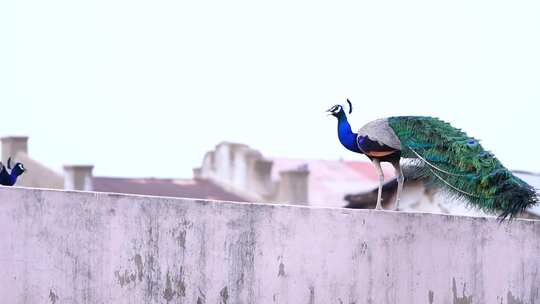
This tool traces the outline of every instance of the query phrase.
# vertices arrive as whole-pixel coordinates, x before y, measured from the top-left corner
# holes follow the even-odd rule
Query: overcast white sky
[[[94,163],[96,175],[130,176],[190,177],[192,168],[199,165],[205,152],[223,140],[242,142],[260,150],[267,156],[334,159],[366,159],[344,150],[337,140],[335,119],[322,113],[330,106],[349,98],[357,105],[351,120],[354,129],[375,118],[399,115],[428,115],[441,117],[478,138],[510,168],[540,171],[540,121],[540,1],[526,1],[271,1],[153,1],[113,0],[75,1],[71,0],[27,1],[0,0],[0,99],[2,120],[0,135],[30,135],[30,156],[58,170],[65,163]]]

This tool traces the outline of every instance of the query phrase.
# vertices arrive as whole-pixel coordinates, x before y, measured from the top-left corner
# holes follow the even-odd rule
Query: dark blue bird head
[[[345,115],[345,113],[344,106],[338,104],[331,107],[331,108],[326,111],[330,113],[328,114],[331,115],[337,118],[344,117]],[[349,106],[349,114],[353,113],[352,112],[352,103],[347,98],[347,102]]]
[[[23,174],[26,170],[26,169],[22,163],[16,163],[13,167],[11,174],[16,176],[17,177]]]
[[[329,112],[329,115],[331,115],[338,118],[339,116],[344,114],[343,107],[340,105],[334,105],[329,109],[325,112]]]

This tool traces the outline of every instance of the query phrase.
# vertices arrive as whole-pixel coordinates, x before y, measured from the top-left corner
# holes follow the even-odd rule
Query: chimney
[[[194,168],[192,169],[193,175],[193,179],[201,179],[202,177],[202,170],[199,166],[198,168]]]
[[[215,155],[214,151],[210,151],[206,153],[205,154],[201,166],[197,172],[194,171],[194,174],[198,176],[198,178],[209,178],[214,177],[215,173]]]
[[[251,184],[253,187],[254,192],[263,197],[263,198],[272,195],[272,184],[271,175],[273,164],[273,160],[259,159],[254,161],[252,170],[250,177],[252,179]]]
[[[24,136],[10,136],[1,138],[2,148],[2,162],[6,163],[9,157],[15,157],[18,153],[22,152],[26,154],[28,153],[28,137]]]
[[[255,163],[263,158],[260,152],[250,149],[246,154],[245,163],[246,161],[246,182],[245,189],[250,192],[255,193],[256,193],[255,188],[257,184],[255,181],[256,177],[255,167]]]
[[[299,169],[283,171],[280,172],[280,179],[279,184],[278,195],[277,200],[281,202],[285,202],[297,204],[308,205],[308,186],[309,170],[306,168],[299,168]]]
[[[248,171],[247,156],[251,150],[245,146],[238,146],[232,150],[233,154],[232,178],[232,183],[236,189],[241,189],[245,192],[248,182],[247,183],[248,176]]]
[[[92,183],[93,173],[92,175],[93,165],[64,165],[64,189],[67,190],[93,191],[93,181]]]

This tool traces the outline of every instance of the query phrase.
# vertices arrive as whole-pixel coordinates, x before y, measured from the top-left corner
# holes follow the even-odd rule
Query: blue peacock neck
[[[361,153],[356,142],[357,138],[357,134],[352,132],[352,130],[346,115],[344,111],[340,111],[337,115],[338,121],[338,136],[339,140],[343,146],[352,152]]]
[[[17,179],[20,174],[17,170],[13,169],[10,174],[10,186],[12,186],[16,183]]]

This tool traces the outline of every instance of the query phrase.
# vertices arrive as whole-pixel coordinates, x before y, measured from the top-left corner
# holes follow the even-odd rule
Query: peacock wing
[[[401,142],[399,138],[389,124],[388,119],[378,119],[364,125],[358,132],[358,136],[366,136],[370,139],[379,143],[379,144],[387,146],[397,150],[401,150]]]

